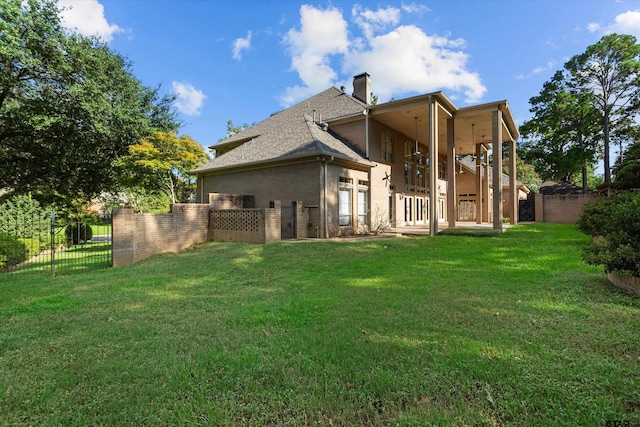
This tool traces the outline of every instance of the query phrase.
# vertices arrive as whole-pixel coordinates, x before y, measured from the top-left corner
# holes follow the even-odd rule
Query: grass
[[[107,241],[97,241],[73,245],[67,248],[57,249],[54,254],[54,273],[56,276],[109,267],[111,264],[111,243]],[[8,271],[0,272],[0,287],[2,287],[3,282],[16,280],[18,277],[29,276],[37,276],[37,278],[32,280],[40,280],[42,276],[51,272],[51,260],[52,256],[50,251],[47,250],[21,264],[19,268],[15,268]]]
[[[608,285],[603,272],[580,261],[580,250],[588,238],[570,226],[539,224],[513,227],[499,237],[476,238],[461,236],[368,239],[360,241],[307,241],[257,245],[211,242],[177,254],[162,255],[131,266],[53,278],[26,278],[0,284],[0,425],[376,425],[547,426],[604,425],[609,421],[640,423],[640,300]]]

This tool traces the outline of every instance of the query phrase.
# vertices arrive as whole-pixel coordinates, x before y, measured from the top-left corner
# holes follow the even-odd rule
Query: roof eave
[[[281,163],[285,164],[287,163],[299,161],[306,159],[311,160],[320,160],[321,157],[326,157],[341,160],[351,164],[355,164],[370,168],[375,166],[375,163],[365,158],[359,159],[355,159],[322,150],[316,152],[303,154],[250,162],[239,164],[196,170],[191,171],[191,174],[198,175],[205,174],[211,172],[221,172],[233,170],[240,170],[248,168],[254,168],[257,166],[266,166]]]

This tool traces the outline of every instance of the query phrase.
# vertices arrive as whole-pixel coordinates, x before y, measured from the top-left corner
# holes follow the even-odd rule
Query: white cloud
[[[70,29],[74,29],[86,36],[92,36],[96,35],[106,42],[110,42],[116,34],[124,32],[124,29],[115,24],[108,23],[104,14],[104,6],[97,0],[60,0],[58,5],[64,8],[60,14],[63,26]]]
[[[297,72],[302,84],[287,88],[280,99],[282,105],[287,106],[336,84],[337,75],[336,68],[340,68],[341,73],[352,76],[367,71],[372,77],[374,94],[382,100],[408,93],[417,92],[425,93],[442,90],[462,93],[466,102],[475,102],[482,98],[487,89],[482,83],[479,74],[467,70],[469,55],[460,50],[466,46],[465,39],[454,39],[449,36],[430,36],[414,25],[400,25],[402,10],[394,8],[379,9],[374,11],[355,5],[351,12],[353,23],[363,32],[361,37],[351,34],[341,11],[332,7],[324,10],[305,5],[300,8],[300,29],[291,29],[283,39],[291,57],[292,70]],[[429,10],[411,5],[403,7],[404,12]]]
[[[240,60],[242,56],[243,51],[250,49],[251,44],[252,32],[248,31],[246,38],[238,38],[234,41],[233,46],[233,59]]]
[[[397,25],[400,20],[400,10],[393,7],[389,7],[384,9],[378,8],[377,12],[369,9],[363,9],[360,5],[356,4],[352,9],[352,14],[354,18],[354,22],[361,28],[366,39],[371,39],[376,33],[385,30],[388,26]]]
[[[403,4],[402,6],[402,10],[407,13],[416,13],[420,14],[428,12],[431,10],[425,5],[424,5],[413,3],[409,4]]]
[[[205,99],[207,98],[202,91],[197,89],[189,83],[173,81],[172,83],[173,89],[177,94],[177,98],[175,102],[176,108],[182,113],[186,115],[200,115],[200,109],[203,105]]]
[[[620,14],[615,17],[614,22],[606,25],[603,25],[599,23],[592,23],[588,24],[587,29],[592,32],[601,32],[605,34],[617,33],[624,34],[629,34],[640,38],[640,10],[636,10],[634,11],[628,11]]]
[[[349,46],[347,24],[339,10],[331,7],[325,10],[315,8],[304,4],[300,9],[300,29],[290,29],[284,37],[284,42],[291,56],[291,69],[297,72],[304,85],[287,89],[285,94],[281,99],[282,105],[288,105],[308,95],[314,94],[331,86],[334,82],[337,76],[330,63],[330,56],[338,54],[347,54]]]
[[[367,50],[351,53],[345,58],[344,69],[355,73],[359,70],[365,70],[375,77],[373,91],[380,99],[385,100],[397,94],[412,92],[430,92],[447,89],[464,93],[466,102],[474,102],[482,98],[486,90],[478,74],[466,70],[468,54],[453,50],[461,45],[461,39],[452,40],[442,37],[428,35],[416,26],[401,26],[388,33],[375,37],[370,42]]]
[[[537,74],[550,70],[554,68],[556,64],[554,60],[549,60],[546,65],[535,67],[532,71],[533,74]]]

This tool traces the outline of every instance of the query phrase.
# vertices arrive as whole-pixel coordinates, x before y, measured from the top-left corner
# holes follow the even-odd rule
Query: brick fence
[[[577,222],[581,215],[584,204],[591,202],[595,202],[598,196],[593,194],[546,195],[537,194],[535,197],[535,220],[538,222],[543,222],[572,224]]]
[[[132,264],[156,254],[166,252],[177,252],[194,244],[203,242],[208,239],[208,227],[210,206],[201,204],[175,204],[171,206],[171,212],[166,214],[137,214],[130,208],[120,208],[114,210],[112,218],[112,244],[113,266]]]
[[[273,208],[260,209],[234,208],[243,205],[242,200],[229,197],[218,197],[214,204],[171,204],[171,212],[166,214],[137,214],[130,208],[115,209],[112,218],[112,246],[113,266],[129,265],[159,253],[176,252],[198,243],[212,240],[235,241],[253,243],[267,243],[281,240],[281,217],[280,202],[273,202]],[[245,198],[245,204],[249,204]]]
[[[209,236],[209,240],[240,241],[250,243],[267,243],[281,240],[280,224],[281,218],[280,206],[278,204],[277,208],[259,209],[240,209],[218,210],[210,210]]]

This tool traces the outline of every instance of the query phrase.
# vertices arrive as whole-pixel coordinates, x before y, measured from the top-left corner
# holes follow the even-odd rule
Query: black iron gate
[[[529,193],[527,199],[519,200],[519,212],[518,221],[520,222],[535,221],[535,196],[533,193]]]
[[[112,265],[112,226],[110,212],[100,218],[92,217],[74,217],[54,212],[35,212],[28,215],[21,215],[16,218],[0,218],[0,280],[28,275],[56,275],[108,267]]]
[[[290,205],[281,207],[281,239],[291,239],[295,237],[296,233],[296,213],[295,202]]]

